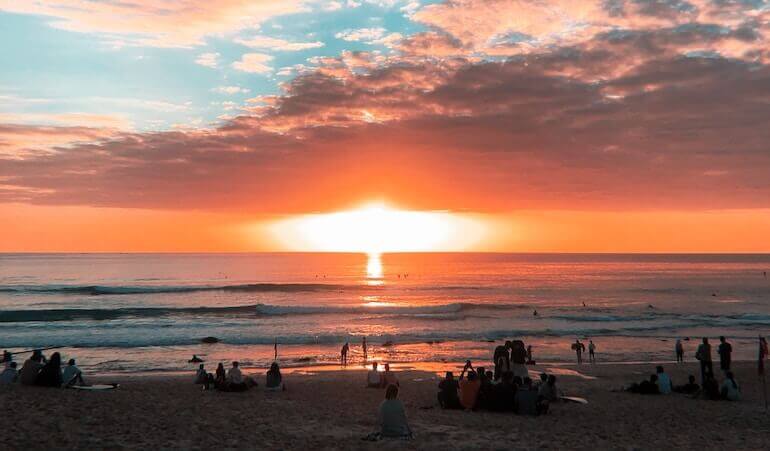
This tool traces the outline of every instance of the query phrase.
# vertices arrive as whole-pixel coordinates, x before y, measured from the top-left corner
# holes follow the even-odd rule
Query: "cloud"
[[[298,51],[323,47],[324,43],[320,41],[306,42],[290,42],[282,39],[265,36],[255,36],[247,39],[243,38],[236,38],[234,42],[248,47],[260,49],[270,49],[274,51]]]
[[[218,62],[220,55],[219,53],[202,53],[196,58],[195,63],[199,65],[211,68],[215,68],[218,66]]]
[[[399,33],[387,33],[387,30],[381,27],[375,27],[371,28],[349,29],[335,34],[335,38],[350,42],[362,42],[371,45],[383,45],[387,47],[392,47],[402,39],[403,39],[403,35]]]
[[[219,86],[212,89],[212,92],[229,95],[250,93],[250,89],[239,87],[241,86]]]
[[[233,63],[232,67],[237,70],[245,72],[263,74],[272,72],[273,68],[267,64],[273,60],[273,57],[269,55],[260,53],[247,53],[242,55],[241,59]]]
[[[6,12],[39,15],[51,18],[50,25],[70,31],[102,34],[106,39],[124,44],[167,47],[188,47],[202,44],[205,36],[230,33],[247,28],[253,28],[273,17],[309,10],[306,0],[200,0],[176,1],[138,0],[113,2],[69,0],[32,0],[28,1],[0,0],[0,9]]]

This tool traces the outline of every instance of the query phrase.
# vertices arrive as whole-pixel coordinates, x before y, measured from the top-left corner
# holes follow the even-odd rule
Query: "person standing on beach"
[[[684,361],[684,351],[682,343],[680,339],[676,339],[675,350],[677,363],[683,363]]]
[[[366,363],[368,359],[367,346],[367,342],[366,337],[363,337],[362,345],[362,349],[363,353],[364,363]]]
[[[720,336],[720,344],[718,347],[718,351],[720,358],[720,368],[725,372],[729,371],[731,366],[731,358],[732,348],[731,344],[727,342],[725,336]]]
[[[704,337],[696,352],[696,358],[700,363],[702,382],[704,386],[707,378],[707,375],[713,377],[713,371],[712,360],[711,347],[709,343],[708,338]]]
[[[349,344],[347,341],[343,346],[341,350],[341,365],[343,366],[347,366],[347,356],[349,349]]]
[[[597,363],[596,362],[595,355],[595,351],[596,347],[592,340],[589,340],[589,344],[588,348],[589,352],[589,362],[593,364]]]
[[[582,364],[582,355],[585,350],[585,346],[578,340],[580,339],[576,339],[575,343],[572,345],[572,349],[575,350],[577,358],[577,362],[579,365]]]
[[[512,347],[512,341],[506,341],[504,345],[497,346],[494,351],[493,359],[494,363],[494,379],[499,380],[504,372],[510,371],[510,351]]]

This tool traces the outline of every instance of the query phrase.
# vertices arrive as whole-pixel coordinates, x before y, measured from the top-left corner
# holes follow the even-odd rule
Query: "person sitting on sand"
[[[10,363],[12,362],[13,358],[13,354],[11,354],[8,350],[4,350],[2,360],[0,360],[0,362],[4,363],[4,368],[6,369],[10,367]]]
[[[438,386],[439,390],[438,399],[439,404],[442,409],[457,409],[461,408],[458,392],[459,387],[458,383],[454,378],[453,373],[448,371],[445,375],[445,379],[441,380]]]
[[[504,372],[510,371],[510,350],[512,346],[512,341],[506,341],[504,345],[497,346],[494,351],[493,357],[493,361],[495,365],[494,372],[494,379],[499,380]]]
[[[515,411],[517,388],[513,381],[513,373],[509,371],[502,373],[501,381],[494,386],[494,395],[493,402],[491,407],[493,411],[502,412],[510,412]]]
[[[385,394],[385,399],[381,404],[379,410],[379,419],[382,437],[401,438],[412,438],[412,433],[408,423],[403,403],[398,398],[399,388],[395,385],[388,385]]]
[[[226,372],[222,363],[220,362],[217,367],[215,374],[215,380],[214,378],[215,387],[222,388],[226,386],[227,382],[227,377]]]
[[[277,362],[273,362],[270,368],[266,374],[266,390],[273,391],[278,391],[286,388],[282,383],[282,377],[279,366]]]
[[[635,383],[628,387],[627,391],[634,393],[643,394],[660,394],[657,382],[658,380],[657,375],[651,375],[649,380],[645,380],[640,383]]]
[[[227,372],[227,389],[231,391],[244,391],[248,389],[248,387],[245,382],[241,371],[239,367],[239,361],[233,361],[231,369]]]
[[[494,391],[494,387],[492,383],[492,378],[487,378],[487,373],[483,367],[479,367],[476,371],[480,384],[476,407],[481,410],[487,410],[491,409],[494,399],[495,392]]]
[[[378,362],[372,362],[372,370],[368,371],[367,376],[367,388],[383,388],[383,378],[381,373],[377,370],[378,366]]]
[[[516,413],[526,415],[538,415],[542,413],[546,413],[548,409],[548,402],[544,400],[540,400],[538,393],[532,386],[532,380],[528,377],[524,378],[522,386],[517,390],[515,399]]]
[[[726,377],[722,384],[720,388],[720,393],[722,398],[731,401],[739,401],[741,398],[741,394],[740,389],[737,383],[734,378],[734,374],[730,371],[726,371]]]
[[[385,370],[382,376],[383,381],[383,385],[386,386],[391,385],[400,386],[399,382],[394,372],[390,371],[390,366],[386,362],[385,366]]]
[[[688,379],[688,383],[684,385],[674,387],[674,391],[678,393],[688,394],[689,395],[693,395],[697,394],[700,390],[700,386],[696,382],[695,376],[689,374]]]
[[[721,395],[719,385],[712,373],[706,373],[705,380],[703,384],[703,388],[701,392],[702,396],[706,399],[713,400],[721,400]]]
[[[196,373],[196,377],[194,383],[202,385],[204,390],[209,390],[212,383],[214,383],[214,376],[206,371],[203,363],[201,363]]]
[[[459,391],[460,405],[467,410],[471,410],[475,407],[481,384],[476,373],[473,369],[471,362],[468,359],[461,373],[459,380]]]
[[[556,385],[556,378],[553,374],[547,377],[547,382],[541,385],[539,389],[538,394],[540,398],[549,402],[554,402],[559,401],[560,397],[559,391]]]
[[[54,352],[51,356],[50,360],[42,367],[35,381],[35,385],[49,387],[61,387],[62,383],[61,356],[59,352]]]
[[[25,361],[19,374],[19,380],[22,385],[34,385],[38,374],[44,365],[42,362],[42,354],[38,351],[33,353],[31,357]]]
[[[664,371],[663,366],[657,366],[656,369],[657,381],[658,389],[661,394],[670,394],[673,388],[673,384],[670,378]]]
[[[544,372],[542,373],[541,373],[539,377],[539,381],[536,386],[538,389],[544,385],[548,382],[548,374]]]
[[[9,365],[0,374],[0,385],[5,385],[15,383],[18,379],[17,362],[9,362]]]
[[[76,384],[81,385],[85,385],[81,370],[77,367],[75,359],[69,359],[67,366],[62,370],[62,380],[65,387],[68,387]]]

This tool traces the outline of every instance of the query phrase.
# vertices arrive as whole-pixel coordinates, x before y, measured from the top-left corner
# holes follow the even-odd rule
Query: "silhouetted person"
[[[463,408],[467,410],[471,410],[475,407],[480,387],[480,383],[474,370],[470,360],[468,360],[465,365],[461,373],[459,383],[459,391],[460,403]]]
[[[689,374],[688,379],[688,383],[684,385],[680,386],[674,387],[674,392],[692,395],[697,394],[700,390],[700,386],[696,383],[695,376]]]
[[[277,391],[285,388],[282,382],[282,377],[279,366],[277,362],[273,362],[270,367],[266,374],[266,389],[272,391]]]
[[[560,398],[558,389],[556,385],[556,378],[553,374],[547,377],[546,383],[541,384],[538,393],[541,398],[549,402],[554,402],[559,401]]]
[[[533,359],[533,349],[532,345],[528,345],[526,348],[527,355],[527,359],[526,364],[528,364],[532,365],[535,363]]]
[[[35,381],[35,385],[49,387],[60,387],[62,384],[61,356],[59,352],[54,352],[51,356],[51,358],[40,370]]]
[[[224,389],[227,384],[227,377],[226,372],[222,363],[220,362],[217,367],[215,373],[215,380],[214,378],[215,387],[219,389]]]
[[[657,366],[656,369],[657,382],[659,391],[662,394],[670,394],[673,389],[673,384],[669,376],[664,372],[664,368],[661,366]]]
[[[711,351],[711,347],[708,341],[708,338],[704,337],[696,352],[696,358],[700,363],[702,383],[705,389],[706,382],[706,378],[707,374],[713,375],[712,356]]]
[[[510,370],[510,350],[512,346],[511,341],[506,341],[504,345],[497,346],[494,351],[493,358],[494,366],[494,379],[499,380],[503,373]]]
[[[589,354],[589,362],[593,364],[597,363],[596,362],[595,355],[595,351],[596,347],[592,341],[593,340],[589,340],[589,344],[588,348]]]
[[[682,343],[680,339],[676,339],[675,350],[677,363],[683,363],[684,361],[684,351]]]
[[[578,340],[580,339],[576,339],[575,343],[572,345],[572,349],[576,352],[577,360],[577,364],[582,364],[582,355],[585,351],[585,346]]]
[[[363,337],[362,344],[362,348],[364,361],[365,363],[368,359],[368,355],[367,342],[366,337]]]
[[[347,357],[349,349],[349,343],[346,342],[341,349],[341,365],[346,366],[347,364]]]
[[[239,361],[234,361],[230,370],[228,370],[227,379],[227,389],[231,391],[246,391],[248,387],[244,380],[242,373],[239,367]]]
[[[720,368],[725,372],[731,370],[731,359],[732,347],[730,343],[725,340],[727,339],[723,336],[720,336],[720,344],[718,347],[718,353],[720,357]]]
[[[200,363],[204,361],[196,355],[194,354],[190,360],[188,360],[188,363]]]
[[[645,380],[640,383],[635,383],[630,386],[627,390],[633,393],[644,394],[659,394],[658,380],[657,375],[651,375],[649,380]]]
[[[500,382],[494,386],[495,392],[494,401],[492,405],[492,410],[503,412],[508,412],[515,411],[517,387],[513,381],[513,372],[504,372]]]
[[[5,363],[5,368],[7,368],[10,366],[10,362],[13,360],[13,356],[9,351],[5,350],[4,349],[2,360],[0,360],[0,362]]]
[[[437,396],[439,404],[442,409],[457,409],[461,408],[460,401],[458,395],[459,383],[455,380],[452,372],[446,372],[445,377],[438,385],[439,391]]]
[[[44,365],[42,362],[42,355],[39,351],[33,353],[30,358],[25,361],[19,375],[19,380],[22,385],[34,385],[38,374]]]
[[[705,373],[705,379],[703,385],[702,394],[704,398],[711,400],[719,400],[721,397],[720,391],[718,383],[714,377],[712,373]]]

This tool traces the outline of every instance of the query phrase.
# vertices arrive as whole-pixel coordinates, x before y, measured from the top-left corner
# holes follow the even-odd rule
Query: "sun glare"
[[[363,252],[371,254],[394,252],[445,251],[465,250],[480,240],[484,232],[484,228],[477,220],[446,212],[431,212],[400,210],[393,209],[384,204],[370,204],[354,210],[325,214],[302,215],[278,221],[272,224],[269,229],[274,238],[288,249],[310,251],[351,252]],[[372,267],[370,273],[378,273],[377,268]]]

